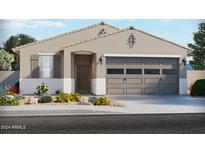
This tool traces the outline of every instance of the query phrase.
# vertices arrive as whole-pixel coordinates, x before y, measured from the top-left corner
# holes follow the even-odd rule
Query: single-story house
[[[174,95],[183,94],[187,94],[186,58],[191,49],[167,40],[132,27],[125,29],[120,29],[102,22],[102,23],[52,37],[14,48],[13,51],[20,54],[20,89],[23,94],[33,94],[37,86],[43,82],[47,84],[49,88],[49,93],[52,94],[59,90],[66,92],[91,93],[97,95],[139,95],[148,94],[165,95],[170,94]]]

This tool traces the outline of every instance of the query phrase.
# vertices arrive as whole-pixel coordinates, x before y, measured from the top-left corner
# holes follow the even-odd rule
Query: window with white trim
[[[40,78],[53,78],[53,56],[49,55],[41,55],[39,56],[40,58],[39,65],[40,69],[40,73],[38,74],[40,74]]]

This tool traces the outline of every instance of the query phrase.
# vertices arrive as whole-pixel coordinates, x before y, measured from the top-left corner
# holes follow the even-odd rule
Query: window
[[[126,69],[126,74],[142,74],[142,69]]]
[[[124,69],[107,69],[107,74],[124,74]]]
[[[144,74],[151,74],[155,75],[156,74],[160,74],[160,69],[144,69]]]
[[[42,55],[44,56],[40,56],[40,66],[39,64],[40,68],[40,78],[52,78],[53,76],[53,56],[49,56],[45,55],[46,56]]]
[[[176,75],[177,74],[177,70],[175,69],[162,69],[162,74],[165,75]]]

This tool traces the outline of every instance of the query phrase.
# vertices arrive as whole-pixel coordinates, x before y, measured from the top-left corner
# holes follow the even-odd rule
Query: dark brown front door
[[[77,92],[84,93],[90,93],[90,69],[89,65],[77,65]]]

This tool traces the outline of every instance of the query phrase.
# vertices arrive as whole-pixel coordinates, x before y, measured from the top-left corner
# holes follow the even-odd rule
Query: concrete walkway
[[[35,105],[30,105],[10,106],[0,106],[0,116],[32,116],[55,115],[90,115],[113,114],[150,114],[173,113],[205,113],[205,98],[195,98],[187,96],[107,96],[118,101],[119,103],[124,105],[126,107],[118,107],[100,106],[78,105],[47,105],[43,104]]]

